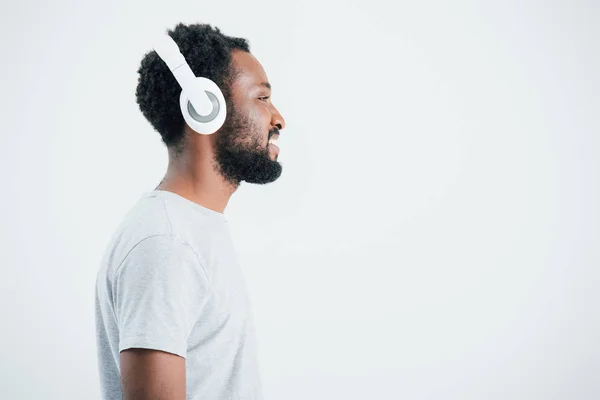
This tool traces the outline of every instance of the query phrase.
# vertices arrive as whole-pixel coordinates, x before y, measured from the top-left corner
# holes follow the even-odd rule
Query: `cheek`
[[[256,130],[260,130],[261,136],[267,137],[264,142],[268,141],[268,133],[270,129],[271,118],[271,114],[267,107],[256,107],[251,113],[250,117]]]
[[[260,107],[260,105],[255,105],[250,103],[245,107],[238,107],[235,112],[240,116],[240,120],[244,121],[244,125],[249,129],[254,130],[263,129],[264,126],[267,126],[267,131],[270,121],[270,116],[268,110],[264,107]]]
[[[271,114],[266,105],[261,106],[263,107],[259,107],[255,109],[255,113],[254,117],[257,122],[266,127],[267,127],[267,131],[271,120]]]

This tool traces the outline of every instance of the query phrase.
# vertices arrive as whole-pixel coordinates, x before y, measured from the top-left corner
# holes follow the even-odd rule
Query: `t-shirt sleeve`
[[[157,235],[143,240],[130,251],[116,272],[113,285],[114,306],[119,332],[119,352],[129,348],[142,348],[159,350],[175,354],[185,358],[187,349],[187,340],[206,300],[209,290],[209,282],[196,253],[189,245],[180,242],[177,238],[170,235]]]

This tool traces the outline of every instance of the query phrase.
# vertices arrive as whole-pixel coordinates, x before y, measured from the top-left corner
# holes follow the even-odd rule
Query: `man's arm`
[[[161,234],[146,238],[133,247],[114,274],[112,285],[115,315],[118,326],[122,392],[125,400],[186,400],[186,369],[187,341],[209,293],[209,281],[194,250],[173,235]]]
[[[186,400],[186,376],[185,359],[177,355],[157,350],[135,348],[131,348],[120,352],[121,378],[121,383],[123,395],[123,400]]]

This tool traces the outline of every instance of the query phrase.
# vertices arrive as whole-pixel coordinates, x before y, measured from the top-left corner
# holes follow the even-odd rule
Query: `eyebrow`
[[[271,84],[268,82],[263,82],[257,85],[258,86],[265,87],[269,89],[271,89]]]

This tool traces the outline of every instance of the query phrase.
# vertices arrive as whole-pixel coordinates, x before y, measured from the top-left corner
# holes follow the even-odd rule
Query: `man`
[[[264,69],[250,52],[247,40],[227,36],[209,25],[178,25],[167,33],[174,39],[195,75],[209,78],[219,85],[227,101],[227,117],[222,127],[212,135],[197,134],[185,123],[179,107],[180,87],[166,65],[153,50],[145,55],[141,63],[136,97],[142,113],[161,135],[169,154],[168,170],[158,187],[144,195],[128,213],[111,240],[103,258],[96,285],[96,329],[102,394],[104,399],[154,399],[175,400],[262,399],[262,392],[257,363],[252,311],[243,276],[237,261],[223,211],[241,181],[263,184],[275,181],[283,169],[277,160],[279,149],[272,143],[286,124],[270,99],[271,89]]]

